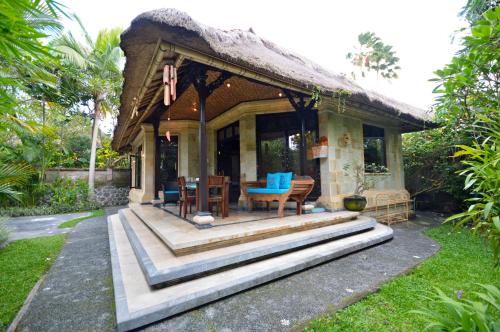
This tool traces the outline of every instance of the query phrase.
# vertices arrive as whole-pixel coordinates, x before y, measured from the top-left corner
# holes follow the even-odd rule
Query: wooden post
[[[199,165],[199,195],[200,199],[199,206],[199,213],[204,213],[208,212],[208,157],[207,146],[206,123],[206,101],[207,93],[206,82],[207,76],[206,69],[198,72],[198,75],[195,79],[195,86],[198,93],[199,101],[199,113],[200,117],[199,124],[199,158],[200,156]]]
[[[224,83],[232,74],[223,71],[214,81],[207,85],[207,67],[203,65],[197,65],[192,73],[195,76],[193,82],[195,88],[198,94],[199,100],[199,113],[200,117],[199,124],[199,154],[200,158],[199,165],[199,208],[198,215],[208,215],[208,157],[207,146],[206,123],[206,100],[210,94]]]
[[[298,111],[297,114],[299,118],[300,124],[300,175],[303,176],[305,175],[305,167],[307,158],[306,145],[305,134],[306,130],[305,115],[302,111]]]
[[[315,103],[315,102],[312,98],[306,107],[305,97],[303,94],[297,95],[287,89],[283,90],[289,101],[295,110],[300,124],[300,172],[302,176],[305,175],[305,166],[307,161],[306,140],[305,136],[306,134],[306,119],[307,113],[311,111]],[[295,97],[299,98],[298,102],[295,101]]]

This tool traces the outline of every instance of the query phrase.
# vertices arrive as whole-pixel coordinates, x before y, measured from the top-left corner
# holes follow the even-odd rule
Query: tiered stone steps
[[[162,240],[137,217],[130,209],[124,209],[119,212],[120,219],[139,263],[150,286],[155,286],[180,279],[194,278],[198,275],[243,263],[248,261],[270,256],[325,241],[372,229],[376,226],[376,222],[373,218],[359,217],[358,219],[342,223],[263,239],[200,252],[182,256],[176,256]]]
[[[357,218],[360,213],[346,211],[331,213],[327,212],[321,213],[288,216],[284,218],[278,218],[264,219],[248,222],[226,225],[202,230],[170,213],[160,209],[149,206],[134,204],[129,208],[177,255],[186,255],[229,246],[283,235],[345,222]]]
[[[134,329],[272,280],[376,244],[392,238],[392,230],[368,217],[358,217],[346,214],[331,213],[301,216],[307,219],[299,221],[294,217],[267,219],[271,226],[261,221],[244,224],[230,225],[201,230],[170,214],[159,214],[150,206],[133,206],[108,218],[108,223],[117,315],[117,327],[119,331]],[[170,247],[174,242],[182,248],[196,247],[195,252],[178,254]],[[199,246],[212,241],[218,242],[217,246]],[[270,235],[262,237],[252,237],[254,233]],[[158,229],[166,227],[168,231],[159,233]],[[241,227],[239,232],[234,226]],[[281,221],[281,226],[276,221]]]

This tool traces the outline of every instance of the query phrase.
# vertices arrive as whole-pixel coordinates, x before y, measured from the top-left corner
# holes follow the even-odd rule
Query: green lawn
[[[78,223],[84,220],[92,218],[104,216],[106,212],[102,209],[97,210],[91,211],[91,215],[84,217],[76,218],[62,223],[58,225],[58,228],[71,228],[75,227]]]
[[[6,247],[0,250],[0,331],[5,330],[13,319],[23,304],[30,291],[43,274],[48,270],[56,258],[64,243],[65,239],[65,235],[54,235],[56,236],[43,237],[32,239],[15,241],[11,243]]]
[[[450,295],[460,290],[464,290],[464,299],[472,292],[481,289],[473,283],[493,284],[498,286],[500,282],[500,273],[493,268],[493,260],[491,251],[484,240],[476,236],[471,235],[468,230],[454,231],[450,225],[444,225],[427,231],[427,235],[439,242],[442,247],[441,251],[423,263],[408,274],[397,278],[381,287],[380,291],[334,314],[318,318],[310,322],[304,330],[309,331],[422,331],[426,324],[419,316],[408,312],[414,309],[421,309],[430,306],[428,301],[420,297],[427,291],[434,291],[433,287],[437,287]]]

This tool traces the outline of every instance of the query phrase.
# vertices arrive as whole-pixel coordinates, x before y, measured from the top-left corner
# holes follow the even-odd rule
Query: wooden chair
[[[191,207],[192,203],[196,201],[196,196],[189,195],[186,185],[186,180],[184,176],[182,176],[178,178],[179,197],[179,216],[186,218],[187,212],[187,207],[189,204],[189,208],[191,214],[192,212]]]
[[[279,217],[284,217],[284,209],[286,201],[290,199],[296,201],[296,211],[297,215],[302,215],[302,206],[305,200],[312,190],[314,186],[314,180],[308,176],[297,176],[292,179],[291,184],[288,190],[283,189],[277,191],[272,189],[268,190],[266,189],[267,181],[263,180],[247,182],[242,182],[242,189],[247,198],[248,209],[251,211],[253,206],[253,201],[265,201],[267,204],[272,201],[277,201],[279,205],[278,208],[278,213]],[[247,191],[251,188],[259,188],[265,190],[253,190]]]
[[[228,217],[228,201],[229,187],[229,183],[225,176],[208,176],[208,180],[207,185],[209,193],[208,194],[208,201],[210,211],[213,205],[217,206],[216,207],[216,215],[219,215],[219,208],[221,211],[222,218]],[[196,202],[197,210],[199,206],[199,184],[197,184]]]
[[[219,207],[222,213],[222,217],[224,217],[224,207],[223,207],[225,192],[224,194],[225,176],[208,176],[208,188],[209,192],[208,199],[209,209],[214,205],[216,206],[216,215],[220,214],[219,213]]]

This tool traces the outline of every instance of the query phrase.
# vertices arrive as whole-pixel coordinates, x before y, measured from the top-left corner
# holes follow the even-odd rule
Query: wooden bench
[[[248,209],[251,211],[253,207],[253,201],[262,201],[267,203],[267,207],[269,207],[269,202],[276,201],[279,203],[278,212],[279,217],[284,217],[284,209],[286,201],[291,200],[295,201],[297,205],[296,210],[297,215],[302,215],[302,206],[305,200],[312,190],[314,186],[314,180],[308,176],[301,177],[297,176],[292,179],[289,189],[266,189],[267,181],[265,180],[260,180],[256,181],[244,182],[241,184],[242,190],[245,194],[247,198]]]

